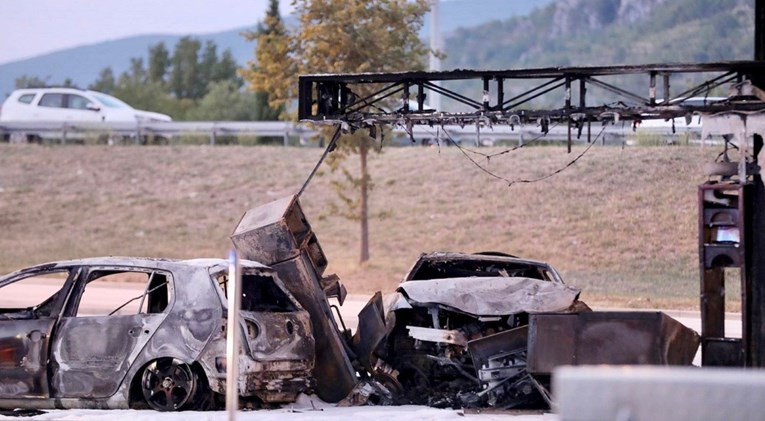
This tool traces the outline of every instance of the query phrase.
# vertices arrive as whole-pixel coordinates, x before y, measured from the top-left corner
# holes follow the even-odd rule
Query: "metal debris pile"
[[[378,291],[361,311],[356,332],[346,329],[338,311],[327,300],[335,297],[341,306],[346,294],[336,275],[323,276],[327,261],[295,195],[252,209],[245,214],[231,238],[242,257],[274,267],[284,284],[310,314],[316,346],[315,376],[316,394],[325,401],[346,405],[387,404],[423,404],[436,407],[546,408],[551,404],[550,387],[552,369],[560,365],[611,364],[691,365],[700,339],[697,334],[661,312],[595,312],[579,299],[580,290],[564,284],[556,270],[548,264],[499,253],[434,253],[421,255],[395,293],[384,297]]]

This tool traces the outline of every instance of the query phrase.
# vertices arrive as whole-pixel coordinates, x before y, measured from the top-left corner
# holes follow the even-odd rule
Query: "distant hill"
[[[100,70],[110,65],[117,76],[127,69],[131,57],[146,57],[149,46],[163,41],[170,50],[183,35],[166,35],[158,34],[136,36],[67,49],[52,53],[0,65],[0,101],[13,90],[15,79],[22,75],[37,76],[47,80],[52,84],[59,84],[69,77],[77,86],[85,87],[96,79]],[[441,31],[446,34],[454,33],[458,29],[484,24],[493,20],[505,19],[530,13],[534,9],[548,4],[553,0],[529,0],[519,1],[497,0],[452,0],[442,2],[440,10],[441,18]],[[189,34],[202,40],[212,40],[218,45],[219,53],[228,48],[232,50],[233,55],[241,66],[253,57],[255,44],[247,42],[240,36],[241,32],[254,29],[254,25],[222,32],[209,34]],[[423,38],[428,37],[429,29],[426,18],[426,24],[422,32]]]
[[[730,60],[752,60],[754,48],[754,0],[558,0],[527,15],[458,30],[445,41],[447,57],[442,67],[446,69],[467,68],[500,69],[543,67],[725,61]],[[479,87],[468,87],[463,84],[453,84],[452,87],[470,95],[480,95]]]
[[[52,84],[59,84],[69,77],[76,86],[85,87],[94,81],[103,68],[111,66],[117,76],[128,68],[131,57],[142,57],[146,60],[148,47],[162,41],[170,50],[183,35],[143,35],[68,49],[28,59],[0,65],[0,98],[3,98],[14,89],[15,79],[22,75],[38,76]],[[251,29],[245,27],[223,32],[194,36],[202,40],[213,40],[219,48],[219,55],[224,49],[229,48],[238,62],[243,65],[253,54],[254,44],[246,41],[239,33]]]

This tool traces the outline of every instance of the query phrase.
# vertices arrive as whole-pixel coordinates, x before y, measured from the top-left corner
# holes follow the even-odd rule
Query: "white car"
[[[115,97],[96,91],[71,88],[33,88],[14,90],[1,106],[0,122],[34,122],[55,123],[62,122],[82,123],[115,122],[119,123],[152,122],[168,122],[173,120],[170,116],[164,114],[136,109]],[[33,138],[35,134],[23,132],[22,137]]]

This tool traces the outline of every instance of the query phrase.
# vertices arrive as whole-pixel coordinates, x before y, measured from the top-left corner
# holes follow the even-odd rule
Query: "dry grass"
[[[682,147],[596,147],[566,171],[543,182],[508,186],[478,170],[454,148],[390,148],[370,162],[376,187],[371,200],[371,212],[391,211],[392,217],[371,222],[371,262],[358,266],[358,224],[337,218],[319,218],[333,196],[328,176],[316,178],[301,199],[330,263],[329,271],[337,272],[353,293],[393,288],[420,252],[436,250],[470,251],[495,250],[548,261],[560,270],[567,282],[583,288],[585,301],[641,307],[696,308],[698,281],[696,185],[704,181],[702,166],[716,155],[714,148]],[[224,256],[230,245],[228,237],[246,209],[297,191],[322,151],[314,148],[177,146],[173,147],[117,147],[83,146],[53,147],[1,145],[0,154],[0,268],[4,272],[43,261],[104,255],[132,255],[178,257]],[[568,163],[582,148],[569,155],[560,147],[525,148],[491,160],[488,168],[510,179],[540,177]]]

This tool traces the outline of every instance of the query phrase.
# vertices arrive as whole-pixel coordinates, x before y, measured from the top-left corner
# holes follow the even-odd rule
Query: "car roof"
[[[21,269],[17,271],[7,275],[7,277],[21,273],[45,269],[63,268],[81,266],[114,266],[118,267],[122,266],[142,268],[153,268],[171,270],[175,268],[191,268],[206,269],[212,272],[228,269],[229,264],[228,260],[217,258],[202,258],[182,260],[178,259],[155,258],[147,257],[123,257],[109,256],[107,257],[96,257],[79,259],[67,260],[45,263]],[[271,270],[271,268],[255,261],[245,260],[240,260],[240,266],[246,268],[253,268]]]
[[[474,253],[452,252],[433,252],[429,253],[423,253],[417,261],[430,260],[430,261],[445,260],[474,260],[491,261],[514,262],[523,263],[541,266],[549,266],[549,264],[545,262],[508,255],[502,255],[498,253]]]

